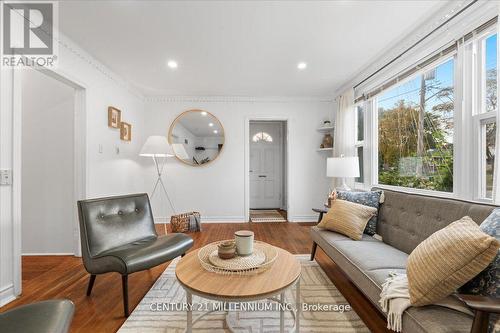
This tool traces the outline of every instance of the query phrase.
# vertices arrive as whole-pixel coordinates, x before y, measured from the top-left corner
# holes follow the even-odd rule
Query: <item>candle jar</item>
[[[253,252],[254,234],[252,231],[245,230],[242,230],[235,232],[236,251],[239,256],[247,256],[252,254]]]

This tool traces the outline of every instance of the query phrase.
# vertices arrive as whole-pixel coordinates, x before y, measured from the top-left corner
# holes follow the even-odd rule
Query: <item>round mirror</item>
[[[195,166],[203,165],[209,163],[218,157],[223,147],[225,138],[223,126],[217,118],[209,112],[201,110],[190,110],[182,113],[175,119],[170,127],[168,138],[176,156],[179,160],[187,164]]]

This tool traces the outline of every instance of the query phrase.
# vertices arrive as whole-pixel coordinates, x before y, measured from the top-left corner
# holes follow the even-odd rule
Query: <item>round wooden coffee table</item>
[[[210,311],[201,315],[193,321],[192,310],[192,294],[208,299],[225,302],[247,302],[268,299],[280,303],[280,333],[284,332],[285,291],[296,284],[296,309],[292,312],[295,319],[295,332],[299,332],[300,316],[300,283],[301,265],[291,253],[277,247],[278,255],[275,262],[267,271],[254,275],[226,275],[209,272],[202,267],[198,258],[198,250],[191,252],[181,259],[176,268],[176,277],[186,292],[187,310],[187,325],[186,332],[191,333],[194,323],[207,314],[214,311]],[[231,326],[226,317],[226,321],[230,330]]]

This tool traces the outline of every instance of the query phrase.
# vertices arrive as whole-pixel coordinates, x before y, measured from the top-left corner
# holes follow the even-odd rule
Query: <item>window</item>
[[[479,137],[477,141],[479,154],[479,183],[477,187],[477,198],[491,200],[493,197],[493,177],[495,157],[496,141],[496,133],[497,127],[496,123],[497,99],[497,35],[492,33],[478,39],[476,46],[478,50],[477,64],[478,72],[476,79],[478,90],[478,99],[480,102],[473,118],[475,126],[479,126]]]
[[[263,141],[266,142],[272,142],[273,140],[272,136],[265,132],[259,132],[252,137],[252,141],[255,142]]]
[[[379,159],[378,172],[379,184],[398,186],[447,192],[453,192],[453,140],[454,124],[453,120],[454,110],[454,59],[452,58],[415,76],[406,82],[387,91],[376,99],[378,114],[378,150]]]
[[[364,162],[363,158],[364,142],[364,109],[363,105],[358,105],[355,107],[356,117],[356,151],[359,161],[359,165],[360,177],[355,178],[355,182],[360,183],[364,183]]]

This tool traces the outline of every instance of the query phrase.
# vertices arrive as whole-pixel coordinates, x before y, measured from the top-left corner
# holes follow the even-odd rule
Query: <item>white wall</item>
[[[36,70],[25,70],[22,77],[22,216],[22,254],[74,253],[73,219],[74,171],[74,99],[75,89],[65,84]]]
[[[326,154],[316,152],[323,136],[315,130],[324,120],[333,118],[332,101],[280,99],[250,100],[227,98],[180,98],[178,99],[152,100],[146,103],[146,132],[150,135],[167,135],[170,125],[177,115],[189,109],[203,109],[215,115],[223,124],[225,135],[225,143],[220,156],[213,162],[205,166],[193,167],[181,163],[174,159],[169,159],[165,171],[165,182],[177,212],[200,211],[205,221],[223,221],[240,222],[245,220],[244,196],[245,186],[245,121],[250,117],[267,116],[288,117],[290,161],[289,216],[290,221],[314,221],[317,217],[312,213],[311,208],[320,207],[327,194],[329,182],[325,175],[326,161]],[[167,220],[172,213],[165,198],[159,192],[152,201],[156,222]],[[145,176],[147,183],[153,185],[155,172],[151,161]]]
[[[144,141],[144,106],[143,97],[125,84],[124,80],[109,70],[61,34],[59,46],[59,65],[55,72],[85,89],[84,108],[86,113],[81,125],[86,135],[85,149],[86,153],[86,166],[84,191],[87,198],[145,191],[143,160],[139,158],[138,153]],[[21,239],[21,221],[16,220],[14,203],[18,193],[14,193],[12,185],[0,186],[0,306],[11,300],[21,292],[20,261]],[[16,154],[13,148],[20,137],[20,133],[16,133],[16,115],[14,111],[16,99],[16,89],[21,89],[20,85],[16,85],[18,72],[3,68],[0,77],[0,166],[3,170],[16,168]],[[107,125],[107,108],[110,104],[122,110],[122,119],[132,124],[132,142],[124,142],[119,139],[119,129],[110,129]],[[14,184],[19,175],[14,173]],[[102,153],[98,152],[102,144]],[[116,154],[116,147],[121,152]]]

